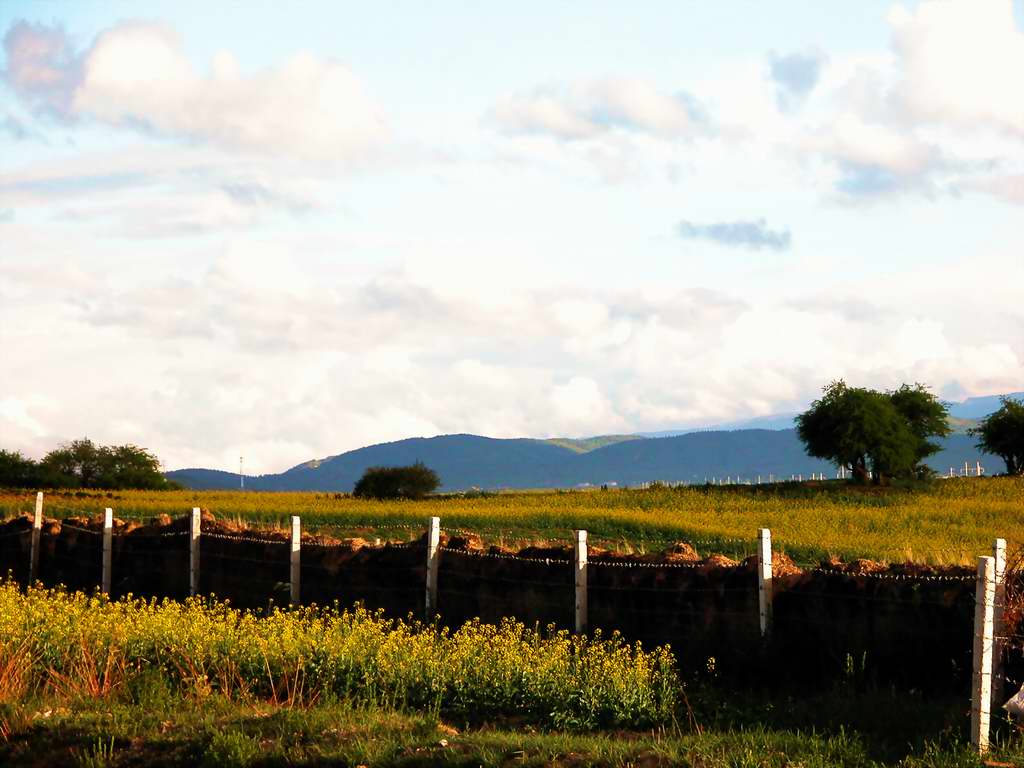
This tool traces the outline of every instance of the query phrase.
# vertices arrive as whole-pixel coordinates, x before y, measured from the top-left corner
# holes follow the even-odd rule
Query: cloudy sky
[[[792,2],[241,3],[7,2],[0,7],[0,446],[36,456],[73,437],[148,446],[171,468],[205,466],[267,472],[374,442],[460,431],[497,436],[576,436],[692,426],[802,408],[834,377],[876,388],[921,381],[948,399],[1024,389],[1024,3],[1007,0],[818,3]]]

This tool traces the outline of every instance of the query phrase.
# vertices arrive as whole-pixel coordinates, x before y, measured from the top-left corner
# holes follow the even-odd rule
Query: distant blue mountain
[[[757,429],[774,430],[786,430],[795,428],[795,419],[798,414],[794,412],[790,413],[774,414],[736,421],[720,423],[705,427],[637,433],[643,437],[668,437],[684,435],[702,431],[743,430]]]
[[[969,398],[959,403],[949,403],[949,415],[956,418],[969,419],[981,419],[1000,408],[1000,397],[1009,397],[1024,401],[1024,392],[1018,392],[1003,396],[989,396]]]
[[[252,490],[349,492],[367,467],[407,465],[419,460],[437,471],[442,480],[442,490],[560,488],[605,484],[630,485],[653,481],[701,483],[714,477],[753,480],[760,476],[788,479],[792,475],[818,473],[834,476],[833,466],[807,456],[794,430],[762,430],[706,431],[671,437],[621,441],[583,453],[541,440],[521,439],[504,440],[465,434],[403,440],[366,447],[321,460],[299,465],[285,472],[245,478],[245,487]],[[943,450],[928,463],[942,474],[950,468],[981,460],[990,474],[1003,470],[1001,462],[978,452],[971,437],[953,434],[942,442]],[[168,477],[194,489],[230,489],[240,487],[238,474],[204,469],[185,469],[166,473]]]
[[[701,431],[759,429],[778,430],[794,429],[798,412],[785,412],[729,422],[717,423],[707,426],[637,433],[641,437],[666,437],[683,435]],[[986,396],[969,398],[961,402],[947,402],[949,416],[953,418],[975,420],[983,418],[999,408],[1001,397],[1009,397],[1024,400],[1024,391],[1005,395]]]

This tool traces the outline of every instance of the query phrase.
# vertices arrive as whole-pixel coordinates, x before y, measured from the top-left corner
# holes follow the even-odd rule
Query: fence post
[[[575,534],[574,551],[574,571],[575,609],[574,614],[575,632],[581,634],[586,632],[588,627],[587,578],[587,561],[588,551],[586,530],[576,530]]]
[[[426,620],[431,621],[437,609],[438,568],[439,564],[440,526],[440,517],[430,517],[427,534],[427,557],[425,607]]]
[[[111,590],[112,576],[112,540],[113,512],[111,508],[106,508],[104,512],[103,532],[102,555],[101,590],[102,594],[109,596]]]
[[[997,711],[1002,702],[1003,688],[1004,620],[1004,612],[1006,599],[1005,590],[1006,556],[1006,539],[996,538],[993,544],[993,555],[995,571],[994,615],[993,622],[993,632],[994,639],[993,648],[992,705]]]
[[[30,586],[39,577],[39,560],[41,540],[41,533],[43,514],[43,492],[37,492],[31,536],[30,551],[30,562],[28,582]]]
[[[290,606],[295,607],[300,604],[301,587],[300,583],[301,565],[301,521],[299,516],[291,516],[290,575]]]
[[[767,638],[771,631],[772,618],[773,582],[771,533],[769,528],[759,529],[758,557],[757,561],[760,631],[763,638]]]
[[[196,596],[199,591],[200,557],[201,513],[200,508],[193,508],[189,523],[190,556],[189,563],[190,587],[190,596]]]
[[[996,567],[994,557],[978,557],[974,634],[971,727],[971,744],[980,755],[988,752],[989,738],[992,685],[993,630]]]

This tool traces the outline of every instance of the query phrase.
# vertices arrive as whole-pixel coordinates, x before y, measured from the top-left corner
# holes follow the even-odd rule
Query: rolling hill
[[[326,458],[305,462],[280,473],[245,477],[245,487],[252,490],[285,491],[350,491],[367,467],[407,465],[420,460],[438,472],[442,480],[442,490],[556,488],[606,484],[629,485],[653,481],[700,483],[714,477],[753,479],[817,473],[834,476],[833,466],[807,456],[792,426],[794,414],[786,412],[699,430],[674,430],[626,435],[606,435],[587,438],[497,439],[468,434],[408,439],[369,446]],[[980,454],[966,430],[1000,406],[1000,396],[985,396],[948,404],[953,434],[941,441],[942,449],[927,462],[940,475],[980,460],[990,475],[1005,469],[998,458]],[[204,469],[182,469],[165,473],[171,479],[198,490],[239,488],[240,477],[235,473]],[[1024,399],[1024,391],[1009,396]]]
[[[349,491],[367,467],[404,465],[421,461],[436,470],[442,479],[442,490],[451,491],[475,488],[542,488],[608,484],[629,485],[658,480],[699,483],[712,477],[785,478],[795,474],[823,473],[834,476],[833,466],[807,456],[794,430],[739,430],[697,432],[673,437],[624,440],[605,444],[586,452],[538,439],[496,439],[466,434],[402,440],[365,447],[322,460],[300,464],[284,472],[245,478],[245,487],[252,490],[307,491]],[[928,463],[940,473],[981,459],[990,474],[1003,469],[996,458],[979,454],[971,437],[956,433],[943,441],[943,450]],[[195,489],[238,488],[238,474],[204,469],[184,469],[166,473],[169,478]]]

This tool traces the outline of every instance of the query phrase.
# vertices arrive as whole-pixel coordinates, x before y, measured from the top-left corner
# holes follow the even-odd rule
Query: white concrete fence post
[[[974,628],[972,698],[971,717],[971,744],[980,755],[986,753],[989,748],[990,719],[992,692],[993,633],[996,578],[996,563],[994,557],[978,557],[975,619]]]
[[[200,558],[201,508],[193,508],[189,522],[189,534],[190,550],[189,565],[190,587],[190,596],[196,596],[199,592]]]
[[[762,638],[766,638],[770,635],[772,622],[773,582],[771,535],[770,529],[759,529],[758,553],[757,560],[760,629]]]
[[[574,589],[575,597],[574,620],[575,632],[579,634],[585,633],[588,627],[587,570],[588,555],[587,530],[576,530],[574,540]]]
[[[993,541],[993,558],[995,562],[995,584],[993,630],[994,634],[993,660],[992,697],[992,706],[997,712],[1003,701],[1003,659],[1005,646],[1004,635],[1004,613],[1006,598],[1005,578],[1006,572],[1006,539],[998,538]]]
[[[113,510],[107,507],[104,511],[102,551],[101,592],[105,595],[110,596],[112,580],[112,549],[113,527]]]
[[[440,517],[430,517],[427,534],[425,612],[426,621],[430,621],[434,616],[437,610],[439,553],[440,539]]]
[[[290,564],[290,605],[295,608],[301,603],[301,520],[299,516],[291,516]]]
[[[30,544],[30,558],[28,583],[31,584],[39,578],[39,563],[41,540],[41,534],[43,515],[43,492],[37,492],[34,513]]]

